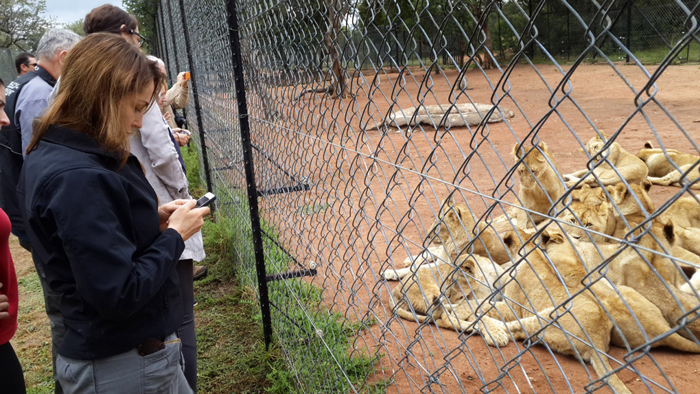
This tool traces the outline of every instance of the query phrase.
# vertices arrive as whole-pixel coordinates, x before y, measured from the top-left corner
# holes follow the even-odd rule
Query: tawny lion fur
[[[598,185],[598,180],[604,186],[615,184],[619,182],[623,179],[631,184],[634,183],[640,184],[647,178],[648,168],[641,159],[623,149],[617,142],[613,142],[606,152],[598,156],[605,160],[600,162],[597,167],[593,170],[593,174],[589,174],[589,169],[580,170],[564,176],[567,188],[588,184],[593,186]],[[591,139],[586,144],[585,149],[591,157],[598,154],[606,143],[606,139],[604,133],[602,138],[597,135]]]
[[[602,302],[603,306],[618,328],[612,330],[611,343],[616,346],[634,348],[646,345],[651,338],[661,337],[656,341],[651,343],[651,347],[666,346],[686,352],[700,353],[700,347],[694,342],[683,337],[676,333],[664,336],[671,328],[659,308],[631,287],[622,285],[616,286],[617,292],[608,281],[602,280],[589,285],[589,290]],[[581,289],[586,276],[589,272],[585,264],[578,258],[584,254],[575,246],[579,243],[572,238],[567,238],[565,234],[558,228],[551,226],[543,232],[543,242],[546,247],[546,252],[569,288],[574,289]]]
[[[618,286],[629,286],[653,303],[662,313],[667,322],[673,327],[677,326],[679,321],[683,322],[683,316],[698,305],[699,301],[696,295],[681,290],[681,286],[689,284],[682,264],[673,261],[664,255],[670,254],[676,242],[673,223],[662,224],[654,220],[648,233],[643,234],[641,229],[636,232],[637,239],[635,248],[628,247],[603,266],[603,262],[619,251],[620,244],[592,243],[585,238],[577,245],[583,254],[588,271],[598,271],[603,267],[607,279]],[[700,338],[700,319],[695,319],[695,314],[690,314],[686,326],[695,337]],[[685,337],[693,339],[684,329],[678,332]],[[639,223],[629,222],[631,228],[637,227]]]
[[[510,257],[501,239],[492,226],[482,222],[476,225],[467,206],[463,204],[444,201],[441,206],[440,215],[431,226],[427,237],[435,246],[428,248],[427,252],[414,256],[409,257],[406,262],[410,266],[402,269],[389,269],[380,274],[385,280],[399,280],[407,275],[418,266],[428,263],[437,264],[456,261],[458,255],[471,253],[490,258],[498,264],[503,264],[510,261]],[[468,248],[467,245],[473,241],[472,246]]]
[[[504,346],[509,342],[511,335],[514,340],[524,340],[540,331],[550,318],[558,315],[557,324],[548,324],[544,330],[544,342],[553,350],[559,353],[579,357],[592,365],[598,376],[603,376],[612,370],[606,357],[600,352],[608,352],[613,324],[597,301],[588,293],[582,293],[570,300],[570,292],[565,283],[560,280],[553,266],[540,249],[533,242],[528,242],[521,250],[522,259],[515,263],[517,281],[511,280],[501,289],[504,299],[496,303],[477,318],[469,312],[477,307],[461,308],[449,313],[451,321],[466,329],[477,328],[488,344],[495,346]],[[509,247],[512,255],[517,256],[523,240],[530,236],[521,229],[507,233],[503,240]],[[615,373],[607,378],[610,385],[616,393],[631,393]],[[567,304],[567,312],[559,315],[561,310],[557,309],[562,304]]]
[[[641,159],[645,163],[648,168],[648,178],[652,184],[681,186],[679,182],[684,174],[686,179],[692,182],[700,177],[700,169],[697,165],[700,160],[700,156],[680,152],[674,149],[655,149],[650,142],[646,142],[643,148],[637,153],[637,157]],[[700,189],[700,183],[696,183],[690,186],[691,189]]]
[[[631,230],[630,223],[641,223],[653,212],[654,208],[645,188],[635,185],[628,186],[621,182],[616,185],[606,187],[615,205],[608,200],[603,189],[598,188],[594,189],[584,186],[578,193],[572,194],[574,201],[570,206],[576,217],[572,215],[564,216],[573,224],[581,224],[585,230],[578,226],[565,227],[565,230],[575,238],[584,239],[588,237],[595,242],[609,242],[624,238]],[[700,289],[700,257],[693,251],[700,250],[700,238],[694,235],[694,229],[690,228],[700,220],[700,206],[693,197],[685,197],[676,201],[655,221],[661,224],[673,224],[675,242],[671,245],[670,254],[679,260],[679,265],[685,274],[691,278],[689,283],[682,284],[678,288],[689,293],[693,293],[693,289]],[[691,229],[687,230],[675,224],[680,223]],[[598,232],[610,236],[599,235],[588,231]],[[637,203],[638,198],[643,206]]]
[[[392,289],[392,306],[400,317],[406,320],[422,323],[429,319],[435,322],[439,327],[457,330],[446,311],[451,311],[455,305],[466,297],[472,299],[483,299],[490,295],[493,291],[492,285],[503,272],[502,268],[487,258],[476,255],[462,256],[457,259],[458,268],[454,267],[449,264],[429,265],[419,266],[414,275],[404,277],[399,284]]]
[[[517,225],[523,228],[532,227],[533,221],[535,225],[543,221],[547,217],[534,213],[530,214],[532,221],[528,219],[528,210],[542,214],[546,214],[551,209],[553,204],[565,193],[566,189],[561,179],[559,170],[554,157],[544,142],[540,142],[537,146],[531,149],[521,156],[521,146],[518,142],[513,146],[512,155],[516,164],[522,159],[517,169],[520,182],[520,188],[518,194],[520,202],[525,209],[513,208],[508,212],[510,217],[516,219]]]

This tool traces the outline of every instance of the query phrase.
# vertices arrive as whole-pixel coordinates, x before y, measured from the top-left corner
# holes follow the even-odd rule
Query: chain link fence
[[[697,65],[679,64],[700,60],[698,1],[682,0],[405,1],[162,0],[157,13],[157,52],[164,57],[171,83],[180,71],[192,71],[188,124],[200,153],[202,178],[217,195],[218,218],[235,232],[236,270],[241,280],[257,291],[266,338],[279,343],[300,391],[313,393],[634,392],[695,392],[700,382],[696,367],[700,351],[698,314],[700,203],[695,196],[700,166]]]
[[[4,48],[0,48],[0,78],[7,84],[14,80],[17,76],[15,65],[15,57],[20,53],[10,49]]]

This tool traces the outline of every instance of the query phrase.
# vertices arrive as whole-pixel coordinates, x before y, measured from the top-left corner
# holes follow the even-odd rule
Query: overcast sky
[[[46,0],[46,17],[54,17],[57,24],[62,24],[74,22],[82,18],[94,8],[107,3],[123,8],[121,0],[117,1],[99,0]]]

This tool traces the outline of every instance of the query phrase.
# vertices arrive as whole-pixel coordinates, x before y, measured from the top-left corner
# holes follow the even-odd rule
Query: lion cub
[[[517,143],[513,146],[512,155],[518,167],[518,173],[520,184],[518,195],[520,202],[525,209],[511,208],[509,215],[517,220],[517,226],[524,228],[532,227],[533,221],[535,226],[547,218],[539,214],[547,214],[552,207],[566,191],[565,186],[561,179],[559,170],[552,154],[544,141],[522,154],[521,144]],[[532,220],[528,220],[528,211],[535,212],[530,215]],[[556,206],[561,209],[561,202]]]
[[[568,188],[588,184],[594,186],[598,185],[598,180],[605,186],[615,184],[623,180],[630,184],[635,183],[640,184],[647,178],[648,168],[641,159],[623,149],[617,142],[613,142],[609,148],[603,153],[599,155],[601,161],[595,169],[593,169],[593,174],[586,175],[591,171],[587,169],[581,170],[565,175],[564,179]],[[601,131],[602,137],[596,135],[586,143],[585,149],[591,157],[597,155],[602,151],[607,139]]]
[[[605,189],[586,186],[572,194],[574,201],[569,208],[574,212],[563,216],[570,224],[564,224],[565,231],[575,238],[584,240],[588,238],[594,242],[619,243],[618,239],[623,239],[632,230],[631,223],[643,223],[650,214],[654,212],[654,207],[644,187],[637,185],[628,186],[621,182]],[[700,204],[692,197],[685,197],[676,201],[654,221],[664,225],[672,224],[675,242],[670,245],[670,253],[678,262],[685,275],[691,278],[689,283],[678,285],[680,289],[688,293],[694,293],[693,289],[700,289],[700,258],[696,251],[700,251],[697,235],[700,229],[691,228],[700,222]],[[605,193],[606,189],[613,201],[609,201]]]
[[[649,174],[648,178],[652,184],[665,185],[673,185],[680,186],[679,181],[683,174],[690,182],[694,181],[700,177],[700,169],[697,165],[700,161],[700,156],[682,153],[673,149],[655,149],[650,142],[646,142],[643,148],[637,153],[637,157],[646,163]],[[690,186],[691,189],[700,189],[700,183],[696,183]]]
[[[416,270],[414,275],[404,277],[399,284],[392,289],[391,303],[398,316],[406,320],[422,323],[431,318],[439,327],[457,330],[446,311],[452,311],[460,301],[466,297],[479,300],[486,298],[494,291],[492,285],[500,276],[504,272],[502,268],[487,258],[476,255],[462,256],[458,258],[456,267],[449,264],[431,265],[423,265]]]
[[[606,375],[612,370],[607,358],[600,352],[608,352],[613,324],[601,306],[591,294],[584,292],[572,298],[567,284],[562,281],[551,261],[545,255],[538,245],[531,241],[525,242],[530,236],[521,229],[507,233],[503,238],[513,256],[520,256],[518,261],[514,262],[515,275],[513,280],[509,280],[501,290],[504,300],[489,306],[483,315],[465,314],[469,309],[461,308],[457,311],[449,313],[451,321],[456,321],[459,326],[471,330],[477,329],[488,344],[494,346],[505,346],[511,337],[515,340],[525,340],[535,336],[542,338],[551,349],[562,354],[575,356],[591,364],[599,377]],[[608,379],[609,384],[616,393],[631,393],[616,374],[611,374]],[[471,310],[477,310],[477,306],[472,306]]]
[[[607,280],[600,280],[591,284],[588,288],[603,304],[609,315],[620,330],[612,329],[611,343],[616,346],[634,348],[646,345],[653,338],[661,338],[649,344],[651,347],[666,346],[686,352],[700,353],[700,348],[696,343],[681,336],[677,333],[664,336],[671,328],[659,308],[631,287],[622,285],[616,286],[617,290]],[[586,255],[577,247],[578,243],[575,239],[569,238],[558,228],[550,226],[543,233],[542,238],[548,255],[569,288],[576,289],[583,288],[583,283],[589,272],[584,262],[577,257]]]
[[[402,269],[396,269],[390,268],[381,273],[381,277],[386,280],[399,280],[412,272],[416,266],[428,264],[438,265],[457,260],[458,256],[472,252],[474,254],[489,258],[499,265],[510,262],[510,256],[505,246],[493,227],[483,222],[476,224],[469,209],[466,205],[449,201],[442,201],[440,214],[428,231],[427,239],[437,246],[430,247],[420,255],[409,257],[406,262],[410,266]]]

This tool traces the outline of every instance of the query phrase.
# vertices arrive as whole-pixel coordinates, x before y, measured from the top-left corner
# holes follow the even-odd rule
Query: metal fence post
[[[270,345],[272,331],[265,262],[262,239],[256,187],[250,130],[245,88],[237,17],[236,0],[227,0],[227,20],[231,50],[237,100],[245,168],[252,231],[261,310],[266,348]]]
[[[169,58],[168,46],[167,45],[166,36],[167,32],[165,31],[164,16],[164,11],[162,5],[159,8],[159,13],[161,24],[160,22],[162,34],[162,45],[164,49],[163,55],[163,59],[168,60]]]
[[[176,38],[173,22],[172,11],[170,1],[167,1],[168,15],[170,22],[171,37],[173,41],[173,50],[174,54],[173,58],[175,63],[175,69],[176,67],[175,73],[169,72],[170,76],[171,84],[174,85],[176,81],[177,74],[180,68],[178,60],[178,55],[177,46],[175,42]]]
[[[188,65],[191,75],[190,83],[191,85],[199,134],[206,181],[208,191],[212,191],[212,183],[206,145],[206,135],[204,130],[196,80],[198,76],[197,70],[195,68],[192,53],[188,27],[185,14],[184,0],[179,0],[180,9],[186,48]]]
[[[626,57],[626,61],[628,64],[630,60],[629,53],[630,51],[631,53],[631,31],[632,19],[631,21],[632,13],[633,0],[628,0],[627,5],[627,15],[626,38],[626,44],[628,52],[627,52]]]

